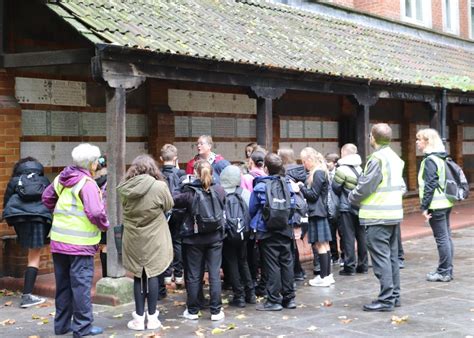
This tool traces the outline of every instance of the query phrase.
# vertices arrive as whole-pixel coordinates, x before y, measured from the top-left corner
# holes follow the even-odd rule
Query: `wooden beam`
[[[33,67],[58,65],[73,64],[89,64],[94,54],[94,49],[82,48],[84,49],[73,49],[37,52],[15,53],[1,55],[2,59],[2,66],[5,68],[10,68]]]

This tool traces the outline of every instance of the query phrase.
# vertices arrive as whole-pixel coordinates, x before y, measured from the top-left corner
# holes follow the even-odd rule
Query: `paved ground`
[[[200,320],[196,321],[185,320],[180,315],[184,309],[185,294],[181,291],[170,293],[168,298],[159,305],[164,327],[158,331],[132,332],[125,327],[134,305],[128,305],[115,308],[104,306],[94,306],[95,323],[105,328],[106,332],[101,337],[148,337],[155,335],[186,337],[201,336],[211,336],[221,330],[220,336],[308,336],[355,337],[359,336],[446,337],[474,337],[474,226],[454,231],[453,235],[455,250],[455,279],[449,283],[429,283],[424,280],[424,276],[436,266],[437,252],[433,237],[404,241],[407,267],[401,272],[402,284],[402,306],[391,313],[369,313],[361,311],[361,306],[374,298],[378,290],[378,284],[371,270],[368,275],[360,275],[353,277],[341,277],[335,273],[336,285],[329,288],[316,288],[308,286],[306,282],[299,282],[297,293],[298,309],[269,313],[257,312],[253,306],[240,310],[225,306],[226,319],[221,322],[214,323],[210,321],[208,312],[204,311]],[[55,309],[51,298],[44,308],[19,309],[19,295],[0,295],[0,337],[53,336],[52,316]],[[406,317],[406,321],[397,324],[392,321],[392,316]],[[6,319],[14,320],[14,324],[5,324]],[[308,264],[308,274],[312,271]]]

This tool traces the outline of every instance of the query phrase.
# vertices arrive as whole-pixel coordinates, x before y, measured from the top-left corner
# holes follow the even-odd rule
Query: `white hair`
[[[82,143],[77,146],[73,149],[71,154],[73,160],[73,164],[81,168],[89,170],[91,164],[97,160],[101,155],[100,150],[97,146],[86,143]]]

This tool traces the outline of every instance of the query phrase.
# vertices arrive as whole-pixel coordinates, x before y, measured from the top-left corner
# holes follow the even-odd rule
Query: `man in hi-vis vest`
[[[360,225],[366,227],[367,244],[372,260],[374,273],[381,285],[379,294],[376,300],[363,306],[363,311],[393,311],[394,307],[400,307],[400,283],[398,259],[398,236],[400,229],[399,225],[403,218],[402,194],[407,190],[402,176],[404,163],[400,158],[389,146],[392,135],[392,131],[388,124],[380,123],[374,125],[369,136],[371,145],[375,151],[369,156],[363,173],[360,177],[357,186],[349,195],[349,202],[360,208],[359,213]]]

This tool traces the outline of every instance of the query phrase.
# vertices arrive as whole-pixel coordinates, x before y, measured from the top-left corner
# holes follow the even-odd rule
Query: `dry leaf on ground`
[[[12,305],[13,302],[12,301],[8,301],[3,305],[7,307]]]
[[[311,326],[306,329],[309,331],[314,331],[318,329],[316,326]]]
[[[322,306],[329,307],[333,305],[332,301],[330,300],[326,300],[322,303],[321,304]]]
[[[244,314],[239,314],[241,315],[238,315],[234,318],[239,319],[242,320],[240,319],[245,319],[248,317]]]
[[[354,320],[352,319],[343,319],[345,320],[341,320],[339,321],[343,324],[348,324]]]
[[[0,322],[0,325],[4,326],[7,325],[11,325],[15,324],[16,321],[13,319],[7,319],[5,320]]]
[[[391,320],[392,324],[400,324],[404,323],[408,321],[409,316],[407,315],[400,317],[394,315],[394,316],[391,317]]]
[[[203,328],[199,328],[199,329],[195,331],[196,336],[200,337],[204,337],[205,335],[205,329]]]
[[[119,314],[113,315],[113,318],[122,318],[123,316],[123,314],[121,313]]]

